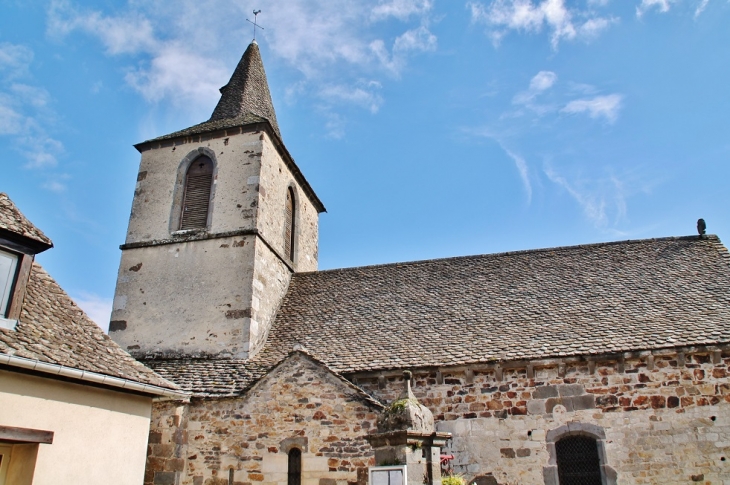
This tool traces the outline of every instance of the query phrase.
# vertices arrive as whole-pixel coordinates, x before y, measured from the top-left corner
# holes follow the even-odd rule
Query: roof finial
[[[253,22],[248,19],[245,19],[248,21],[253,24],[253,42],[257,41],[256,40],[256,28],[264,29],[263,27],[257,24],[257,15],[261,12],[260,8],[259,10],[253,10],[253,15],[254,13],[255,18]]]

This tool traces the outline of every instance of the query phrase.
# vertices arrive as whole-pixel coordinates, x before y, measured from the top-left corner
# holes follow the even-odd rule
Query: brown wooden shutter
[[[210,198],[213,174],[213,162],[207,157],[200,157],[193,162],[188,169],[185,182],[185,189],[182,209],[180,230],[194,229],[204,229],[207,225]]]
[[[285,217],[284,246],[285,255],[292,261],[294,260],[294,246],[295,224],[295,211],[293,191],[290,187],[286,194]]]

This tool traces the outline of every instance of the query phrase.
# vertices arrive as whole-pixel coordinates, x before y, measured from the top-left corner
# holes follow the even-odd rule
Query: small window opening
[[[290,187],[287,191],[286,197],[285,214],[284,248],[284,252],[290,261],[294,261],[294,248],[295,226],[295,205],[293,189]]]
[[[601,476],[599,455],[596,440],[590,437],[577,435],[579,436],[568,436],[557,441],[555,445],[556,450],[559,481],[559,485],[602,485]]]
[[[203,229],[207,226],[209,206],[213,175],[213,163],[210,158],[203,156],[196,159],[189,167],[186,174],[180,228],[181,230],[196,229]]]
[[[301,450],[294,448],[289,451],[288,456],[288,480],[287,485],[301,485]]]

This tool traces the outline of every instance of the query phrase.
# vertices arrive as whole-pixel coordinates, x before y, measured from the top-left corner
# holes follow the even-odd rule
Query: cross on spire
[[[255,42],[256,38],[256,28],[264,29],[263,27],[257,24],[257,15],[261,12],[260,8],[259,10],[253,10],[253,13],[255,18],[253,22],[248,19],[245,19],[248,21],[253,24],[253,39]]]

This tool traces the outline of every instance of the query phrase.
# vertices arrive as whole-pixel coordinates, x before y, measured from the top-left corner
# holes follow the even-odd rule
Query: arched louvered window
[[[296,211],[293,189],[290,187],[287,191],[286,197],[285,214],[284,246],[284,251],[289,260],[294,261],[294,246]]]
[[[192,162],[187,171],[185,178],[184,191],[182,209],[180,220],[180,230],[195,229],[203,229],[207,226],[209,206],[213,175],[213,163],[211,159],[205,156],[201,156]]]
[[[568,435],[555,443],[559,481],[559,485],[602,485],[600,463],[597,442],[594,438],[582,435]]]
[[[298,448],[292,448],[288,454],[288,480],[287,485],[301,485],[301,471],[302,467],[301,452]]]

